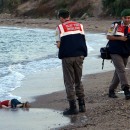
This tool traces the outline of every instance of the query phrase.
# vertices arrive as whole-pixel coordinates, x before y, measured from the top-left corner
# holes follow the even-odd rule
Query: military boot
[[[117,98],[116,93],[115,95],[115,90],[109,90],[109,92],[108,96],[111,98]]]
[[[70,102],[69,100],[69,108],[64,111],[63,114],[64,115],[73,115],[78,114],[77,106],[76,105],[76,101],[75,100],[71,100]]]
[[[79,110],[79,112],[85,112],[86,111],[85,102],[84,98],[78,98]]]
[[[130,96],[129,85],[125,84],[126,85],[122,85],[121,87],[124,92],[125,96],[125,99],[128,100],[130,99]]]

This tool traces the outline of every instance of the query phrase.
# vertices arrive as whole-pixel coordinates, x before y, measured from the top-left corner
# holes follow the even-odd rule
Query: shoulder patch
[[[111,24],[111,26],[108,31],[108,33],[109,33],[113,32],[115,25],[113,24]]]

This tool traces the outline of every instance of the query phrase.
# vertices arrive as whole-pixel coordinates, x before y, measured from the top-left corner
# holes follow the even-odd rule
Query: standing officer
[[[70,21],[70,14],[68,10],[65,10],[63,9],[59,11],[58,16],[60,20],[61,24],[56,28],[56,39],[57,47],[59,48],[59,52],[58,56],[62,61],[63,72],[64,82],[66,90],[67,98],[69,102],[69,109],[66,109],[63,113],[63,115],[69,115],[78,114],[78,111],[76,105],[76,97],[78,97],[79,111],[80,112],[84,112],[86,111],[84,97],[84,89],[81,81],[83,64],[84,58],[85,57],[87,56],[87,49],[84,32],[83,25],[79,23],[72,21]]]
[[[126,100],[129,99],[130,99],[130,93],[129,89],[128,80],[126,74],[126,70],[125,68],[127,64],[129,55],[130,55],[130,21],[130,9],[126,9],[121,12],[122,21],[118,22],[114,22],[111,26],[112,27],[108,30],[107,37],[108,41],[109,39],[108,45],[109,43],[109,51],[111,55],[111,58],[115,67],[115,70],[113,78],[109,87],[109,97],[112,98],[117,98],[116,93],[115,95],[115,91],[120,81],[121,87],[121,88],[124,92]]]

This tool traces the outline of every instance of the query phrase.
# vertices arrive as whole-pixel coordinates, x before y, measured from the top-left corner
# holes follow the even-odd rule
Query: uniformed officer
[[[126,9],[121,12],[122,21],[116,22],[115,22],[110,26],[112,27],[108,30],[107,37],[108,41],[109,39],[108,45],[109,43],[109,50],[111,57],[112,60],[115,67],[115,70],[113,78],[109,87],[109,97],[112,98],[117,98],[115,91],[119,83],[121,84],[121,88],[124,92],[126,100],[129,99],[130,99],[130,95],[129,86],[128,80],[126,74],[126,70],[125,68],[127,64],[129,55],[130,55],[130,21],[130,9]]]
[[[59,48],[59,52],[58,56],[62,61],[63,72],[64,82],[66,90],[67,98],[69,102],[69,109],[66,109],[63,113],[63,115],[69,115],[76,114],[79,112],[84,112],[86,111],[84,97],[84,89],[81,80],[82,74],[82,70],[84,58],[85,57],[87,56],[87,49],[84,32],[83,25],[79,23],[74,21],[70,21],[70,14],[68,10],[63,9],[59,11],[58,16],[60,20],[61,24],[56,28],[56,39],[57,47]],[[76,103],[76,97],[78,98],[79,110],[80,111],[77,110]]]

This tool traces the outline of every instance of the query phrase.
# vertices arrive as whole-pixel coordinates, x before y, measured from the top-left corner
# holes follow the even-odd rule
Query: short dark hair
[[[64,18],[68,18],[70,16],[70,12],[68,10],[64,9],[60,9],[58,12],[58,16],[60,19],[60,17]]]

